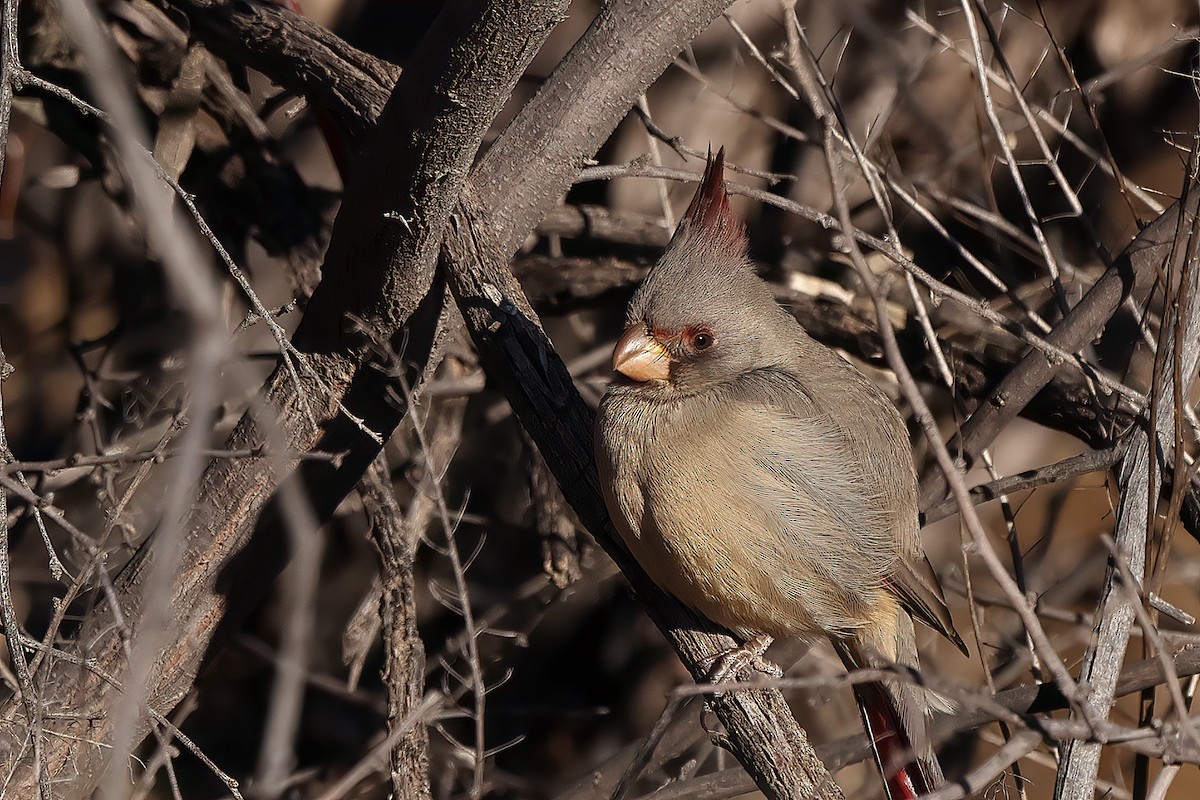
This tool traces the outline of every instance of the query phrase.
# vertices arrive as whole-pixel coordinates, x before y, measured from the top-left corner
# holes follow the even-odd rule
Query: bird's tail
[[[896,681],[859,683],[854,685],[854,694],[876,762],[883,776],[889,800],[907,800],[925,795],[939,788],[945,780],[927,731],[927,714],[931,699],[925,690],[913,684]],[[833,643],[847,670],[854,670],[883,666],[890,661],[914,668],[918,667],[914,631],[907,613],[900,612],[895,633],[889,631],[888,642],[864,642],[860,639],[834,638]]]

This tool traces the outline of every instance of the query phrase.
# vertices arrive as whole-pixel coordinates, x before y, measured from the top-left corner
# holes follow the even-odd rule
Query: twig
[[[593,156],[652,80],[662,73],[681,49],[730,6],[734,0],[678,0],[668,3],[640,5],[603,5],[592,25],[492,148],[485,153],[473,173],[473,187],[482,207],[510,211],[496,216],[496,241],[510,255],[555,202],[566,193],[585,158]]]
[[[282,511],[288,529],[293,565],[292,579],[287,583],[287,610],[279,650],[254,781],[255,797],[274,798],[282,796],[295,763],[295,749],[311,652],[323,547],[319,527],[311,506],[294,476],[280,487]]]
[[[406,735],[414,727],[432,718],[435,711],[443,704],[443,698],[435,693],[429,693],[422,702],[406,717],[398,722],[384,739],[374,746],[368,754],[358,762],[337,781],[318,796],[315,800],[339,800],[344,797],[361,781],[377,771],[387,763],[388,754],[400,739]]]
[[[725,12],[722,17],[751,54],[752,58],[764,68],[775,82],[781,86],[793,99],[797,100],[801,97],[795,87],[769,62],[760,49],[737,22],[731,13]]]
[[[959,0],[966,21],[975,56],[975,70],[986,115],[993,129],[995,142],[1001,150],[1013,184],[1021,201],[1028,222],[1037,241],[1049,273],[1055,296],[1061,312],[1065,314],[1069,307],[1055,255],[1050,247],[1019,170],[1018,163],[991,97],[990,86],[984,66],[983,51],[975,15],[978,11],[994,43],[997,38],[987,18],[987,10],[979,0]],[[1051,170],[1060,183],[1060,188],[1072,201],[1072,211],[1079,217],[1083,210],[1075,197],[1036,125],[1031,124],[1031,131],[1041,147]],[[1000,61],[1006,77],[1014,88],[1017,84],[1002,50],[993,44],[993,55]],[[1014,90],[1012,94],[1026,116],[1028,124],[1034,122],[1020,90]]]
[[[982,791],[995,779],[1037,747],[1043,739],[1036,731],[1023,730],[1016,733],[994,753],[975,767],[966,775],[951,782],[927,795],[923,795],[924,800],[957,800],[961,798],[974,796]]]
[[[478,643],[481,630],[477,625],[466,580],[466,566],[460,556],[455,535],[456,525],[452,520],[441,483],[453,452],[438,453],[445,457],[445,464],[432,461],[435,451],[426,433],[423,421],[415,413],[410,415],[411,424],[421,450],[426,456],[427,479],[421,486],[430,493],[445,542],[445,551],[453,571],[458,603],[452,608],[463,619],[465,636],[463,648],[469,671],[469,684],[473,705],[471,714],[474,725],[474,754],[472,774],[471,797],[477,799],[483,795],[485,771],[485,711],[488,688],[484,678]],[[411,388],[402,383],[402,390],[411,397]]]
[[[0,467],[0,475],[10,475],[20,472],[38,472],[52,476],[77,470],[88,471],[100,466],[113,465],[128,465],[143,462],[159,464],[166,460],[178,457],[184,453],[178,448],[170,449],[157,447],[151,450],[109,453],[89,456],[78,453],[61,458],[41,461],[13,461]],[[236,450],[202,448],[198,454],[208,459],[253,459],[270,457],[336,463],[343,454],[320,452],[286,452],[277,454],[269,452],[266,446]]]
[[[682,714],[691,698],[672,694],[651,730],[642,740],[638,748],[628,763],[611,794],[611,800],[623,800],[633,788],[640,773],[647,765],[655,749],[674,721]]]
[[[1067,480],[1089,473],[1106,470],[1118,461],[1124,452],[1124,448],[1119,445],[1107,449],[1091,451],[1014,475],[998,478],[970,489],[970,496],[979,503],[987,502],[1005,495]],[[957,504],[952,498],[926,509],[922,518],[925,525],[945,518],[956,512]]]
[[[953,716],[934,718],[934,733],[937,740],[944,741],[958,733],[977,730],[1001,719],[1012,719],[1010,712],[1023,715],[1042,714],[1068,707],[1068,702],[1053,684],[1024,684],[1002,691],[990,698],[993,704],[986,708],[974,708],[977,704],[972,697],[960,695],[965,707]],[[740,769],[732,769],[684,784],[667,787],[651,795],[657,800],[680,800],[713,784],[719,784],[729,797],[742,795],[753,790],[753,783]],[[866,736],[861,733],[818,746],[816,751],[830,770],[838,770],[870,757]],[[1163,683],[1165,679],[1162,663],[1157,659],[1150,659],[1125,666],[1116,689],[1117,696],[1126,696]],[[1200,650],[1192,649],[1172,654],[1172,668],[1176,674],[1195,677],[1200,671]],[[785,682],[791,686],[810,688],[829,681],[797,681],[790,679]],[[1005,712],[997,715],[995,706],[1003,707]]]
[[[148,716],[153,723],[166,729],[168,733],[182,744],[224,784],[236,800],[244,800],[239,791],[238,782],[222,770],[188,737],[164,715],[151,707],[148,711]],[[54,647],[22,634],[22,643],[25,647],[37,650],[41,653],[48,653],[65,662],[83,668],[96,677],[105,685],[120,693],[125,692],[122,684],[100,667],[96,659],[88,658]],[[91,742],[98,746],[108,748],[106,744]]]
[[[1094,131],[1099,138],[1104,158],[1117,185],[1118,190],[1127,204],[1132,219],[1136,221],[1140,219],[1134,206],[1127,185],[1126,177],[1120,169],[1112,152],[1096,112],[1095,104],[1090,93],[1093,87],[1099,87],[1098,79],[1090,80],[1088,90],[1080,85],[1075,70],[1071,64],[1065,50],[1057,41],[1046,16],[1044,7],[1040,1],[1037,6],[1042,25],[1050,42],[1059,58],[1060,63],[1073,88],[1078,94]],[[1167,46],[1173,45],[1178,46],[1176,42],[1166,42]],[[1119,71],[1110,69],[1110,75]],[[1161,44],[1158,51],[1164,48]],[[1027,108],[1022,105],[1023,111]],[[1013,91],[1017,88],[1014,84]]]
[[[675,222],[669,199],[667,181],[659,181],[656,183],[665,228],[672,231],[675,227]],[[662,158],[658,145],[658,140],[647,129],[646,140],[652,163],[658,166],[662,166]],[[638,97],[636,106],[643,120],[652,121],[651,115],[645,93]]]
[[[34,683],[21,636],[21,624],[14,609],[11,586],[10,542],[8,524],[7,492],[0,484],[0,620],[3,624],[9,655],[17,676],[20,700],[26,710],[26,735],[33,742],[35,772],[39,795],[44,800],[51,800],[50,775],[47,766],[44,740],[42,694],[40,685]],[[2,393],[0,395],[0,464],[12,460],[4,423]],[[0,346],[0,388],[11,373],[11,369]]]
[[[1038,120],[1047,125],[1057,134],[1061,136],[1074,147],[1091,163],[1095,163],[1101,170],[1115,179],[1118,178],[1112,166],[1104,157],[1089,146],[1069,127],[1044,108],[1039,108],[1036,113]],[[960,47],[957,41],[936,29],[915,9],[910,8],[905,11],[906,19],[935,40],[943,48],[958,55],[964,62],[974,67],[978,65],[974,58],[973,52]],[[1165,208],[1151,193],[1131,182],[1126,182],[1127,189],[1141,202],[1157,214],[1161,214]],[[984,67],[988,80],[998,88],[1006,92],[1011,90],[1010,85],[986,65]]]
[[[330,391],[329,385],[306,362],[303,354],[287,339],[287,334],[275,320],[276,316],[266,309],[243,270],[238,266],[213,231],[196,205],[194,199],[158,161],[147,147],[138,142],[125,156],[147,161],[159,180],[172,190],[179,201],[188,211],[200,232],[212,247],[252,307],[252,316],[266,324],[276,342],[282,363],[292,381],[302,409],[310,423],[316,428],[316,422],[304,383],[300,378],[301,370],[325,391]],[[94,117],[110,126],[115,124],[109,114],[82,101],[77,101],[74,105],[87,115]],[[340,410],[367,435],[379,439],[378,434],[363,425],[362,420],[350,413],[338,399],[334,398]],[[187,259],[198,259],[198,254],[192,249],[183,254]],[[73,97],[71,93],[56,86],[58,96]],[[215,321],[209,321],[214,333],[217,329]],[[38,87],[45,89],[50,85],[44,83]],[[119,130],[116,138],[121,139]]]
[[[939,466],[950,485],[978,553],[1024,623],[1039,654],[1047,664],[1056,681],[1068,697],[1074,696],[1076,685],[1039,622],[1029,600],[1023,595],[994,550],[970,501],[968,492],[958,468],[946,447],[935,420],[905,364],[895,339],[894,331],[887,313],[886,294],[867,265],[853,239],[847,239],[851,257],[860,279],[875,301],[878,324],[890,365],[924,432]],[[832,147],[832,129],[838,122],[827,114],[823,119],[827,131],[825,139],[826,155],[836,207],[844,228],[850,227],[849,212],[845,199],[835,153]]]
[[[17,29],[19,5],[18,0],[4,0],[0,13],[0,186],[6,177],[19,183],[19,176],[5,175],[5,165],[10,133],[12,106],[15,92],[25,83],[25,74],[20,65],[18,33]],[[56,581],[66,572],[48,535],[40,514],[35,510],[34,517],[48,554],[50,572]],[[0,383],[4,378],[3,370],[8,365],[0,354]],[[1,460],[10,462],[15,459],[8,451]],[[19,475],[19,479],[25,487],[30,488],[24,475]],[[35,741],[35,750],[40,745]]]

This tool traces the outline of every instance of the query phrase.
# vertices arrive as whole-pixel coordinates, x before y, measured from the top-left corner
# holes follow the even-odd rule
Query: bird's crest
[[[696,232],[711,244],[735,249],[740,253],[744,253],[748,245],[744,225],[733,213],[731,209],[723,175],[725,160],[725,149],[721,147],[714,158],[710,152],[702,180],[684,216],[685,226],[682,221],[675,235],[686,230]]]

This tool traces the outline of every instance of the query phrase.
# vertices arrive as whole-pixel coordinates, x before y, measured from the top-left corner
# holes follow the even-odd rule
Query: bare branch
[[[1176,333],[1173,325],[1163,324],[1156,366],[1156,389],[1149,424],[1137,426],[1131,434],[1129,448],[1120,463],[1118,480],[1121,491],[1114,539],[1130,574],[1139,582],[1144,580],[1148,537],[1153,528],[1161,480],[1158,465],[1173,443],[1173,410],[1176,402],[1175,381],[1167,377],[1174,369],[1164,369],[1165,359],[1172,350]],[[1155,225],[1169,218],[1173,223],[1169,252],[1160,254],[1160,260],[1147,268],[1161,266],[1169,279],[1164,294],[1184,323],[1181,344],[1187,342],[1178,374],[1184,383],[1184,397],[1200,361],[1200,268],[1196,263],[1200,249],[1200,224],[1196,216],[1194,174],[1189,174],[1185,197],[1179,203],[1189,213],[1163,216]],[[1122,662],[1135,612],[1121,588],[1121,566],[1114,559],[1109,565],[1091,640],[1079,674],[1091,689],[1086,698],[1080,698],[1093,719],[1106,717],[1112,705],[1119,666]],[[1056,795],[1075,800],[1084,800],[1092,796],[1102,748],[1097,743],[1073,742],[1067,746],[1057,774]]]

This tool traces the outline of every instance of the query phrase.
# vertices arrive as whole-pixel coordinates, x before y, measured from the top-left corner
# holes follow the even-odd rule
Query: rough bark
[[[384,108],[400,75],[398,67],[351,46],[324,27],[273,3],[249,3],[236,0],[164,0],[164,5],[184,13],[192,26],[191,33],[228,60],[248,66],[269,76],[281,85],[303,94],[316,105],[331,112],[350,135],[358,136],[373,128]]]
[[[379,602],[385,658],[384,682],[387,692],[389,733],[422,703],[424,688],[425,653],[416,623],[416,590],[413,574],[413,562],[419,542],[420,531],[411,525],[395,496],[386,460],[381,453],[362,481],[360,490],[373,538],[379,550],[382,591]],[[390,754],[391,790],[398,800],[422,800],[430,797],[427,726],[415,725],[395,743]]]

